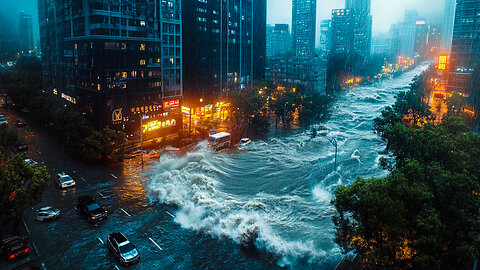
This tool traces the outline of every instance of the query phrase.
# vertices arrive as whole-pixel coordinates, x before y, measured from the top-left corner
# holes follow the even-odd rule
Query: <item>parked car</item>
[[[136,263],[141,259],[135,245],[129,242],[127,238],[120,232],[116,232],[109,235],[107,239],[107,247],[123,265],[130,265]]]
[[[58,174],[57,173],[55,180],[59,188],[63,189],[74,186],[76,185],[75,181],[68,175],[63,172]]]
[[[107,218],[108,214],[108,213],[103,207],[98,204],[92,196],[82,196],[78,198],[78,200],[77,209],[81,215],[85,216],[89,222],[95,223]]]
[[[28,241],[26,239],[19,236],[12,236],[2,240],[2,253],[5,258],[9,261],[12,261],[26,256],[30,253],[30,249],[28,245]]]
[[[40,222],[48,221],[57,219],[60,215],[60,210],[49,206],[45,207],[44,207],[37,210],[37,213],[35,219]]]
[[[38,162],[30,158],[26,158],[28,159],[24,159],[24,162],[29,165],[33,166],[37,166],[38,164]]]
[[[18,127],[23,127],[27,125],[27,122],[23,119],[19,119],[15,121],[15,125]]]
[[[0,126],[6,125],[4,126],[8,125],[8,121],[6,119],[5,115],[0,115]]]

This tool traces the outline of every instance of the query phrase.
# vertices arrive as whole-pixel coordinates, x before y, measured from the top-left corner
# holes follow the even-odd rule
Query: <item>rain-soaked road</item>
[[[330,204],[332,193],[338,185],[351,183],[357,176],[369,177],[385,175],[377,164],[385,145],[377,135],[372,132],[373,120],[384,106],[392,104],[396,93],[406,90],[413,77],[427,67],[421,66],[395,79],[383,81],[374,86],[360,87],[341,94],[332,106],[331,117],[321,124],[329,129],[329,136],[337,139],[339,148],[338,172],[332,172],[334,149],[324,137],[312,139],[305,133],[254,143],[251,150],[246,152],[230,151],[211,153],[202,143],[193,151],[182,156],[164,155],[159,162],[149,162],[142,172],[138,159],[129,160],[121,167],[105,167],[82,164],[69,157],[59,143],[39,129],[27,128],[24,133],[28,139],[31,157],[44,163],[53,171],[65,171],[77,181],[77,188],[61,191],[50,182],[43,202],[25,212],[24,218],[46,269],[114,269],[119,266],[102,243],[110,232],[121,231],[136,245],[141,255],[141,262],[130,269],[295,269],[333,269],[341,257],[340,250],[333,241],[334,233],[331,220],[334,210]],[[109,212],[109,218],[94,227],[78,215],[74,208],[77,196],[92,194]],[[32,212],[47,204],[61,209],[62,215],[57,221],[41,224],[34,222]],[[257,249],[242,249],[239,243],[254,236]]]

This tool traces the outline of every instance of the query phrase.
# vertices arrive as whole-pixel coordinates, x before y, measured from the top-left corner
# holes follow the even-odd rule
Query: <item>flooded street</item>
[[[331,218],[335,210],[330,204],[335,187],[353,182],[356,177],[380,177],[387,173],[377,166],[386,144],[372,131],[374,118],[378,116],[382,108],[393,103],[397,93],[406,90],[414,76],[420,74],[428,66],[422,65],[392,80],[386,80],[375,85],[359,87],[340,94],[331,106],[330,118],[320,123],[329,130],[327,137],[338,140],[338,170],[334,172],[334,159],[335,149],[323,135],[313,139],[305,132],[279,138],[255,142],[248,151],[229,150],[213,154],[203,142],[186,155],[166,154],[157,162],[148,162],[142,171],[139,158],[126,161],[122,167],[106,167],[83,164],[70,157],[52,137],[32,126],[32,131],[24,130],[32,158],[48,166],[52,173],[63,171],[73,177],[77,184],[76,188],[61,191],[51,182],[47,188],[44,201],[25,212],[24,219],[46,269],[114,269],[119,266],[103,244],[110,232],[121,231],[137,246],[141,256],[140,263],[128,268],[135,269],[282,269],[333,269],[341,257],[340,249],[334,242],[334,230]],[[82,195],[91,195],[109,211],[109,218],[95,227],[77,214],[75,207],[77,198]],[[57,221],[41,224],[33,220],[34,210],[47,205],[61,209],[61,216]],[[254,242],[256,249],[243,249],[240,243]]]

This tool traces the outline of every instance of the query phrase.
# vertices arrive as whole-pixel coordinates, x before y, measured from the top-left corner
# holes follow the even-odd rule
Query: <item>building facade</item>
[[[297,56],[304,56],[313,54],[315,50],[316,17],[316,0],[292,0],[292,27],[293,49]]]
[[[320,25],[320,50],[323,52],[329,53],[331,48],[331,33],[332,29],[331,24],[331,20],[323,20]]]
[[[327,59],[326,55],[320,55],[316,54],[309,56],[280,56],[268,58],[267,62],[266,77],[278,86],[283,86],[294,85],[298,87],[302,87],[311,92],[317,92],[323,94],[325,93],[326,85],[326,75]]]
[[[416,28],[417,16],[417,12],[413,10],[406,10],[404,20],[400,25],[399,30],[399,53],[401,57],[414,59],[415,55],[415,50],[416,34],[417,26]]]
[[[442,51],[446,52],[450,52],[452,43],[453,31],[455,19],[456,0],[446,0],[445,2],[444,15],[444,25],[442,33]]]
[[[46,91],[74,105],[79,110],[86,113],[100,127],[108,125],[118,130],[123,130],[129,134],[142,129],[144,133],[162,136],[173,134],[181,128],[181,119],[180,104],[182,96],[182,45],[181,0],[159,1],[121,0],[117,1],[99,0],[76,1],[72,0],[39,0],[40,32],[44,86]],[[144,125],[140,127],[141,117]]]
[[[230,90],[238,90],[251,86],[254,80],[263,78],[265,70],[266,46],[266,0],[233,0],[215,1],[183,0],[183,30],[184,88],[186,104],[195,107],[200,99],[206,102],[214,102],[224,93]]]
[[[428,55],[428,47],[427,49],[429,30],[429,26],[424,18],[418,18],[416,22],[415,42],[414,49],[415,53],[414,56],[419,58],[423,60],[423,59],[427,59]]]
[[[270,25],[267,25],[266,48],[266,54],[267,58],[276,56],[288,53],[292,50],[292,42],[289,25],[287,24],[275,24],[274,26]]]
[[[355,51],[359,52],[364,55],[369,55],[371,50],[372,28],[371,4],[371,0],[346,0],[346,9],[350,9],[353,21],[353,46]]]
[[[354,37],[352,29],[353,29],[353,17],[350,9],[332,9],[331,30],[331,39],[330,43],[331,47],[330,51],[333,53],[349,53],[352,48],[353,50],[353,39]]]
[[[479,65],[480,61],[480,38],[479,33],[480,25],[480,21],[477,14],[480,14],[480,0],[457,0],[457,4],[455,14],[455,18],[450,59],[450,64],[449,81],[448,86],[449,90],[464,93],[468,87],[471,76]],[[475,93],[465,93],[471,95]]]
[[[26,54],[34,50],[33,32],[32,17],[31,15],[28,15],[21,11],[19,20],[18,37],[18,41],[19,45],[18,47],[19,51],[25,54]]]

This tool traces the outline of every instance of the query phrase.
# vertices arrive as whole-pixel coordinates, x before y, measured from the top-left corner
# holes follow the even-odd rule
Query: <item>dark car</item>
[[[28,151],[28,146],[25,144],[21,144],[23,145],[18,146],[17,150],[20,152],[24,152]]]
[[[30,253],[30,249],[28,246],[28,242],[23,238],[19,236],[12,236],[3,240],[2,241],[2,253],[5,258],[9,261],[12,261],[26,256]]]
[[[94,223],[95,223],[107,218],[108,213],[107,212],[103,207],[98,204],[92,196],[82,196],[77,199],[79,200],[78,201],[77,208],[80,214],[86,217],[89,222]]]
[[[27,123],[24,119],[20,119],[15,121],[15,125],[18,127],[22,127],[27,125]]]
[[[116,232],[109,235],[107,239],[107,247],[123,265],[130,265],[136,263],[140,260],[140,256],[137,250],[133,244],[129,242],[127,238],[120,232]]]

